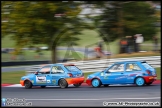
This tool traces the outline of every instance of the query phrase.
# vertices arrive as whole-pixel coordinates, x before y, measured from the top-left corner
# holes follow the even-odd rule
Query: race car
[[[117,62],[112,65],[104,70],[105,71],[100,72],[96,72],[87,76],[86,83],[90,86],[96,87],[100,87],[102,85],[106,87],[110,85],[117,84],[136,84],[138,86],[149,85],[151,84],[157,79],[156,70],[150,65],[145,61],[126,61],[122,62]]]
[[[82,71],[79,68],[72,64],[47,64],[49,65],[44,65],[43,67],[39,69],[34,73],[29,74],[26,76],[21,77],[20,82],[20,83],[23,87],[24,85],[26,89],[32,88],[32,86],[40,86],[41,88],[45,88],[47,86],[60,86],[62,88],[67,88],[69,84],[70,85],[74,85],[75,87],[79,87],[84,81],[84,75]]]

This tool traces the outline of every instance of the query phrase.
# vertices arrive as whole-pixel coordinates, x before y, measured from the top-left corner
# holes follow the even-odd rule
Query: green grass
[[[2,72],[1,76],[2,74],[2,85],[4,83],[15,84],[19,84],[20,78],[26,74],[26,72],[24,71],[19,71],[15,72]],[[161,68],[156,68],[157,74],[157,79],[161,79]],[[90,73],[85,73],[84,75],[86,79],[87,75],[94,73],[92,72],[88,72]]]
[[[43,55],[39,58],[36,58],[36,57],[38,54],[34,51],[30,50],[26,50],[25,52],[24,50],[24,56],[25,60],[51,60],[51,51],[42,51]],[[57,53],[57,57],[60,58],[73,58],[78,60],[82,60],[84,58],[84,54],[83,54],[79,52],[72,53],[75,51],[68,52],[69,55],[72,55],[72,57],[65,56],[67,51],[63,50],[58,50]],[[12,57],[12,54],[5,54],[3,53],[1,57],[2,57],[2,62],[6,61],[14,61],[10,58]],[[16,60],[13,60],[15,61],[20,61],[20,59],[18,55]]]
[[[99,36],[98,32],[93,30],[86,30],[82,31],[82,34],[77,36],[81,39],[77,42],[78,46],[83,47],[92,47],[96,46],[96,43],[100,41],[98,40],[102,40],[101,39]]]
[[[76,36],[80,38],[80,40],[75,43],[79,44],[76,46],[81,47],[90,47],[94,48],[95,47],[97,42],[102,39],[99,36],[98,32],[94,30],[83,30],[81,35]],[[117,41],[111,42],[110,41],[109,46],[105,45],[104,44],[104,49],[106,50],[110,50],[113,54],[117,54],[118,52],[119,46],[118,41],[119,43],[119,40],[115,40]],[[15,43],[13,39],[11,39],[11,36],[13,35],[8,35],[10,36],[5,36],[5,38],[2,38],[2,48],[7,48],[12,47],[10,48],[14,47]],[[142,50],[151,51],[152,49],[152,47],[144,46],[141,47]],[[160,42],[161,38],[161,34],[160,27],[156,28],[160,31],[156,34],[159,38],[160,43],[161,41]],[[144,44],[151,44],[152,46],[152,42],[151,40],[149,41],[144,41],[143,45]],[[39,47],[47,46],[45,45],[39,44],[35,46],[41,46]]]

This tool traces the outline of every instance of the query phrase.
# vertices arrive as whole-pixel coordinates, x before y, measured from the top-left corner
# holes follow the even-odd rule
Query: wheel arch
[[[31,82],[32,86],[33,85],[32,81],[28,79],[25,79],[23,83],[25,85],[26,80],[27,81]]]
[[[59,85],[60,80],[63,79],[68,83],[66,79],[64,78],[60,78],[57,83]]]

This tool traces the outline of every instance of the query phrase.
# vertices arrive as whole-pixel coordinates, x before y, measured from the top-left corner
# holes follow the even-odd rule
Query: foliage
[[[95,17],[93,20],[95,21],[95,25],[97,27],[99,27],[99,30],[101,34],[100,36],[106,35],[108,37],[109,41],[113,41],[119,38],[126,36],[132,36],[136,34],[141,34],[144,36],[144,40],[151,40],[153,35],[154,36],[157,32],[157,30],[154,25],[157,20],[157,16],[155,16],[155,10],[149,3],[141,1],[121,1],[123,2],[115,1],[107,1],[109,2],[105,2],[105,6],[101,8],[104,8],[104,10],[103,14],[99,17]],[[101,6],[101,3],[98,5]],[[96,20],[98,22],[96,23]]]
[[[13,39],[16,40],[19,46],[21,42],[23,44],[21,45],[28,44],[39,44],[37,43],[44,44],[49,44],[49,42],[53,36],[54,35],[55,35],[58,30],[65,27],[66,23],[69,23],[76,27],[75,25],[79,25],[79,19],[76,18],[76,14],[77,16],[80,11],[80,8],[76,7],[75,9],[69,7],[74,4],[61,2],[50,2],[46,1],[36,2],[30,2],[26,1],[22,2],[23,1],[13,2],[7,1],[3,3],[2,7],[3,13],[4,11],[8,11],[11,13],[9,14],[2,14],[3,19],[7,17],[8,21],[9,22],[3,23],[2,24],[2,31],[3,35],[1,36],[6,36],[3,34],[14,33]],[[66,16],[62,16],[61,19],[53,16],[57,14],[66,14]],[[79,34],[78,29],[80,28],[76,28],[72,34]],[[6,4],[10,5],[10,7],[5,8]],[[67,35],[69,39],[71,35]],[[72,30],[69,31],[72,32]],[[77,7],[76,3],[75,4]]]
[[[14,34],[12,37],[13,40],[16,40],[16,47],[28,45],[40,44],[44,44],[48,45],[50,49],[55,50],[58,45],[62,43],[67,43],[72,41],[74,42],[80,39],[75,36],[81,33],[80,32],[83,28],[84,24],[77,16],[79,12],[80,14],[81,8],[79,7],[81,3],[72,2],[68,1],[70,2],[55,1],[57,2],[49,1],[15,1],[5,1],[3,2],[2,3],[2,20],[6,20],[7,18],[7,22],[3,22],[2,25],[2,37],[6,36],[11,33]],[[8,13],[10,14],[6,14],[6,12]]]

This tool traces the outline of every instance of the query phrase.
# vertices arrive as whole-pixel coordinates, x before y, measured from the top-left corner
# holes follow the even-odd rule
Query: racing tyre
[[[149,82],[151,83],[146,83],[147,86],[151,85],[153,82]]]
[[[26,89],[28,89],[32,88],[32,83],[30,81],[26,80],[24,83],[26,84],[24,84]]]
[[[135,79],[135,83],[137,86],[141,86],[145,85],[145,81],[144,78],[140,77],[138,77]]]
[[[82,83],[77,83],[79,84],[72,84],[76,87],[82,86],[81,85]]]
[[[96,88],[101,86],[101,83],[99,79],[93,79],[92,82],[92,86]]]
[[[104,87],[108,87],[109,85],[110,84],[105,84]]]
[[[45,88],[47,86],[41,86],[41,88]]]
[[[67,88],[68,86],[68,84],[65,79],[60,79],[59,82],[59,86],[62,88]]]

